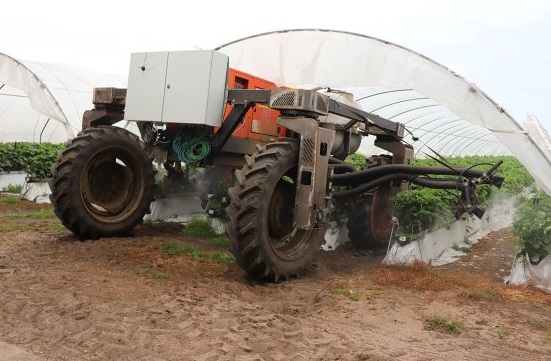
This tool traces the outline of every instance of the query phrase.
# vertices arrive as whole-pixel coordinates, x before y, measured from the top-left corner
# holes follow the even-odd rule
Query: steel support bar
[[[399,138],[404,138],[405,125],[401,123],[392,121],[375,114],[366,112],[362,110],[352,106],[344,104],[330,98],[329,105],[329,112],[338,115],[351,119],[344,127],[346,129],[352,127],[355,123],[360,122],[364,123],[369,126],[373,126],[382,130]]]
[[[277,122],[284,127],[300,134],[300,147],[296,185],[296,191],[293,223],[294,227],[308,230],[322,227],[327,207],[326,203],[327,177],[329,161],[331,156],[330,151],[333,145],[335,130],[319,127],[315,119],[307,117],[280,117]]]

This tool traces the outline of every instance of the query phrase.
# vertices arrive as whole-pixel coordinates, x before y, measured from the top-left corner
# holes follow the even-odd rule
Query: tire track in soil
[[[176,226],[138,227],[135,237],[82,242],[75,240],[67,231],[51,231],[41,227],[0,235],[0,331],[0,340],[20,346],[48,360],[438,360],[499,360],[518,359],[543,360],[551,357],[551,349],[545,341],[546,331],[533,331],[526,322],[509,326],[511,319],[507,309],[497,314],[483,305],[459,303],[452,293],[420,293],[374,285],[365,281],[383,256],[355,254],[345,247],[332,252],[322,252],[308,274],[302,278],[279,284],[259,284],[246,279],[236,265],[196,262],[184,257],[169,257],[153,246],[169,239],[204,246],[200,241],[183,237]],[[466,333],[457,337],[422,331],[424,315],[443,310],[466,320],[472,326]],[[332,284],[339,279],[360,280],[362,299],[354,301],[331,291]],[[495,324],[508,329],[516,343],[496,337]],[[155,279],[141,272],[144,269],[167,273],[168,279]],[[529,311],[548,320],[545,309],[534,307]],[[475,244],[471,261],[461,260],[466,268],[477,262]],[[527,315],[514,314],[521,319]]]

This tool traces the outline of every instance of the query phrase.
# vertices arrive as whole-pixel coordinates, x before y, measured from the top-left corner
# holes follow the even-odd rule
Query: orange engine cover
[[[274,141],[277,137],[282,137],[286,135],[286,129],[277,124],[277,119],[280,113],[264,105],[257,104],[247,112],[242,123],[238,125],[232,136],[240,138],[248,138],[260,141]],[[277,88],[276,84],[270,81],[230,68],[228,74],[228,87],[231,89],[270,89]],[[224,116],[224,120],[231,110],[231,106],[227,104]]]

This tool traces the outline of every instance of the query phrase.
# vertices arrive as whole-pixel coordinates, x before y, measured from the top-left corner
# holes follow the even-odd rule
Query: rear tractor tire
[[[226,229],[230,239],[230,250],[235,257],[237,263],[250,277],[265,281],[276,282],[299,276],[308,268],[323,241],[325,229],[304,230],[293,227],[293,218],[298,158],[298,143],[290,140],[266,144],[254,154],[246,159],[246,163],[242,169],[236,171],[236,184],[228,190],[230,205],[225,209],[230,220]]]
[[[349,239],[354,247],[358,249],[365,249],[380,250],[387,246],[392,232],[392,218],[394,207],[392,200],[393,197],[400,189],[397,187],[389,183],[380,186],[372,192],[365,194],[357,200],[353,200],[348,215],[347,227]],[[387,165],[392,163],[392,157],[385,155],[378,155],[367,159],[365,164],[361,169],[367,169],[383,165]]]
[[[135,135],[124,129],[112,126],[101,126],[81,131],[79,135],[70,141],[54,166],[49,184],[52,192],[50,198],[57,216],[66,227],[81,239],[95,239],[103,237],[127,236],[149,211],[150,204],[153,200],[154,184],[154,171],[152,162],[145,150],[143,142]]]
[[[381,186],[372,194],[365,195],[353,204],[348,215],[347,225],[349,238],[353,246],[358,249],[365,249],[380,250],[387,246],[392,232],[392,216],[393,208],[392,197],[395,192],[391,184]]]

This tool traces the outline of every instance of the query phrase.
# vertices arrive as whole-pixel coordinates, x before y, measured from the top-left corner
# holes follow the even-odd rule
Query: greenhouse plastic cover
[[[75,136],[81,128],[82,116],[84,111],[92,108],[92,92],[94,87],[126,87],[126,77],[101,74],[68,64],[50,64],[27,61],[19,61],[7,55],[0,53],[0,142],[24,141],[35,142],[63,142]]]
[[[414,51],[386,41],[364,35],[346,32],[320,29],[294,29],[260,34],[241,39],[216,48],[229,56],[231,67],[286,85],[312,85],[350,90],[355,94],[364,110],[404,124],[410,133],[405,140],[413,144],[418,156],[435,152],[443,156],[484,155],[501,155],[512,154],[522,162],[546,192],[551,193],[551,154],[539,144],[551,144],[535,139],[543,134],[532,134],[522,127],[501,107],[476,86],[446,67]],[[530,117],[527,122],[543,130],[535,118]]]
[[[444,66],[407,48],[368,36],[338,31],[315,29],[297,29],[258,34],[223,45],[215,49],[228,55],[231,67],[271,80],[280,85],[316,86],[336,88],[352,92],[364,110],[405,124],[408,132],[405,140],[413,145],[417,157],[439,154],[446,157],[472,155],[514,155],[524,164],[545,191],[551,194],[551,162],[549,138],[535,117],[529,116],[522,127],[504,110],[475,85]],[[75,66],[22,61],[0,53],[0,141],[42,141],[59,142],[75,136],[81,128],[82,115],[84,111],[92,108],[92,91],[94,87],[126,87],[126,76],[113,76],[95,73]],[[368,137],[361,146],[364,153],[375,152]],[[136,132],[134,123],[121,122],[117,124]]]

